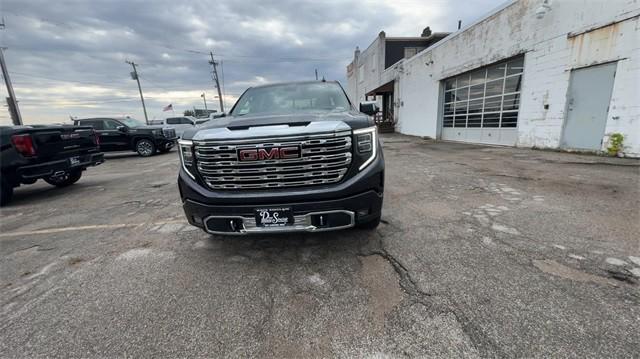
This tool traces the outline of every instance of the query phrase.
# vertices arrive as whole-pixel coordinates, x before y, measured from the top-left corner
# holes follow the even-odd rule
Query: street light
[[[205,93],[202,93],[201,96],[203,98],[205,110],[208,110],[207,106]]]

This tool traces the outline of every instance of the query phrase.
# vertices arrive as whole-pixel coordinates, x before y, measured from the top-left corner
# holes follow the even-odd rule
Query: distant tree
[[[194,116],[195,118],[195,112],[192,110],[185,110],[183,113],[184,116]]]

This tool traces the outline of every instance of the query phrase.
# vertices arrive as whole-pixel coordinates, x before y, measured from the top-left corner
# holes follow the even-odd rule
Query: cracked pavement
[[[640,161],[521,149],[438,142],[398,135],[384,135],[387,170],[383,221],[376,231],[353,230],[303,235],[236,237],[212,237],[185,224],[176,185],[178,160],[175,152],[146,159],[127,154],[109,154],[106,164],[88,170],[77,184],[60,190],[41,183],[17,189],[14,204],[2,209],[0,216],[0,357],[442,357],[634,357],[640,353]]]

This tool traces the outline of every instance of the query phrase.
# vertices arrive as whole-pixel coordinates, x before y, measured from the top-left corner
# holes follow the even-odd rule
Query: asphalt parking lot
[[[88,170],[78,184],[59,190],[44,183],[18,188],[12,204],[2,209],[0,241],[0,357],[62,356],[67,357],[403,357],[634,357],[640,353],[640,161],[532,150],[437,142],[397,135],[384,136],[387,171],[383,222],[376,231],[351,230],[321,234],[262,237],[212,237],[185,224],[176,184],[178,161],[176,151],[146,159],[127,154],[108,155],[107,163]]]

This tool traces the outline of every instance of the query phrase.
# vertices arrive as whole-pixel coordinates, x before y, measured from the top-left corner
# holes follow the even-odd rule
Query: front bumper
[[[162,149],[170,149],[176,145],[178,139],[177,137],[175,138],[156,138],[155,143],[157,148]]]
[[[291,203],[287,202],[280,202],[269,205],[208,205],[187,199],[183,203],[183,208],[190,224],[199,227],[212,234],[238,235],[256,233],[309,232],[336,230],[352,227],[359,223],[367,222],[380,215],[384,194],[371,190],[364,193],[341,199],[326,201],[311,201]],[[280,227],[257,227],[254,212],[257,207],[286,207],[291,207],[295,219],[293,224]]]
[[[181,170],[178,179],[178,183],[184,211],[189,223],[213,234],[239,234],[285,232],[311,232],[342,229],[373,220],[380,215],[383,201],[384,181],[384,161],[381,155],[366,168],[354,176],[334,185],[305,187],[270,191],[258,190],[213,191],[201,185]],[[266,207],[291,207],[295,220],[292,225],[280,227],[256,227],[255,222],[255,209]]]
[[[66,172],[78,169],[84,170],[88,167],[98,165],[104,162],[104,153],[93,153],[91,154],[86,154],[54,161],[19,167],[16,172],[19,179],[22,180],[30,180],[49,177],[59,172]]]

